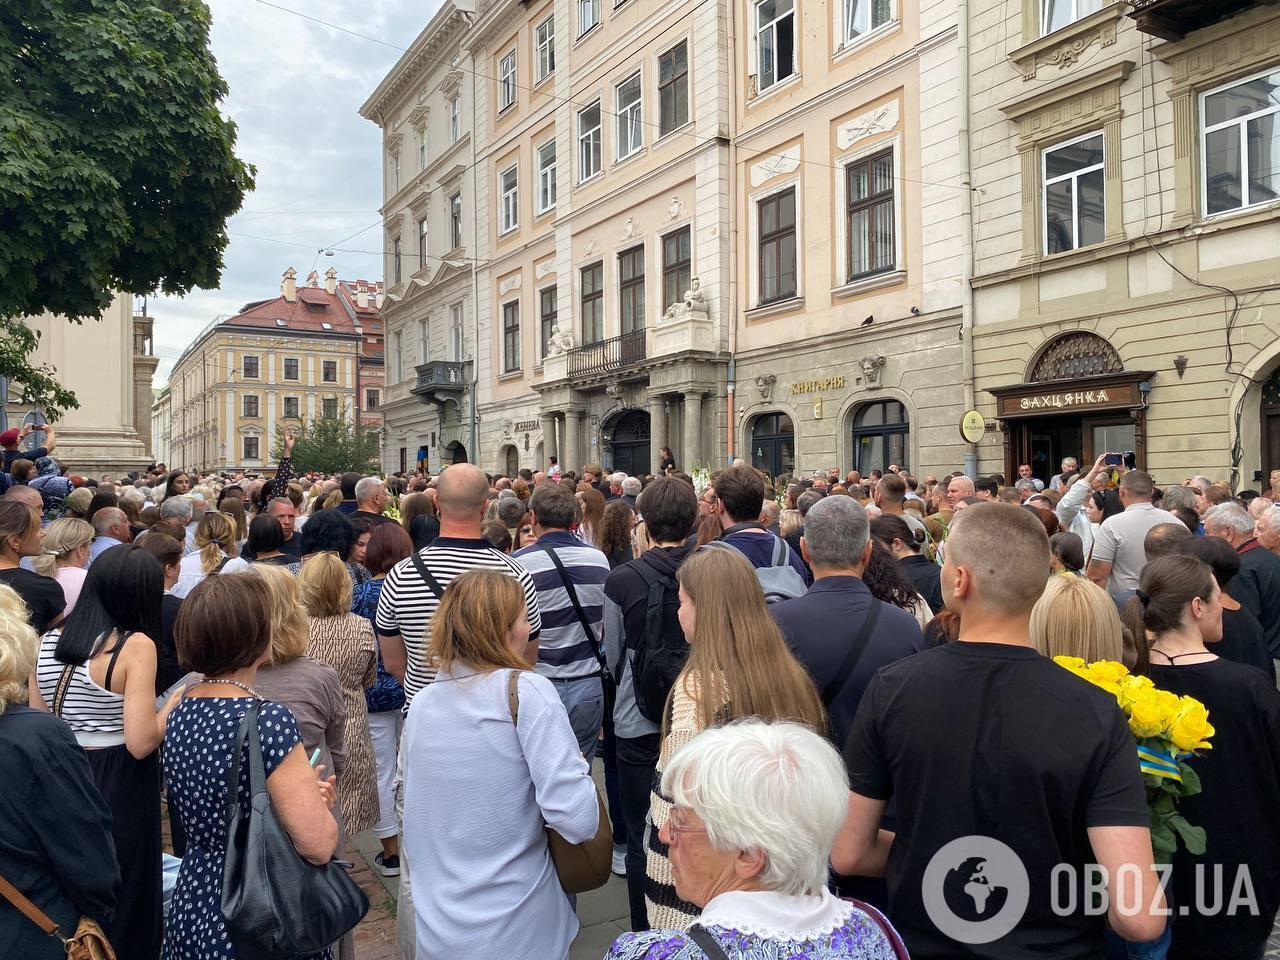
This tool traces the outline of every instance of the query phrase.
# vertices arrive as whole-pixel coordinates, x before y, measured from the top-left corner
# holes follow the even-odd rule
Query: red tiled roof
[[[323,287],[299,286],[296,301],[288,302],[282,294],[270,299],[249,302],[240,313],[224,321],[222,325],[306,332],[353,335],[359,332],[350,315],[355,314],[366,336],[382,334],[382,325],[378,317],[376,297],[382,290],[381,282],[357,280],[338,282],[337,292],[331,294]],[[367,293],[367,307],[361,307],[357,302],[357,293]],[[373,351],[365,350],[362,342],[362,352],[370,356]]]

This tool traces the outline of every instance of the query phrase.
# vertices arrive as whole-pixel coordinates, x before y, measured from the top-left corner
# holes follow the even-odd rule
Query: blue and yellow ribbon
[[[1139,745],[1137,749],[1142,772],[1181,783],[1182,778],[1177,761],[1172,754],[1163,751],[1157,748]]]

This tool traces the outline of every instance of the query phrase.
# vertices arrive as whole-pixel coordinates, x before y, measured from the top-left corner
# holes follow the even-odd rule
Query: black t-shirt
[[[0,570],[0,582],[12,587],[23,599],[28,609],[31,626],[41,635],[48,630],[50,623],[62,613],[66,605],[65,597],[61,585],[55,580],[21,568]]]
[[[1267,645],[1265,632],[1256,618],[1246,609],[1230,610],[1223,608],[1223,636],[1221,641],[1210,645],[1210,650],[1222,658],[1255,667],[1263,671],[1274,683],[1275,677],[1275,666]]]
[[[280,550],[287,558],[284,562],[297,562],[301,560],[301,534],[295,530],[294,535],[280,546]],[[240,558],[253,562],[256,558],[255,551],[250,550],[247,543],[240,552]]]
[[[156,692],[157,698],[180,680],[186,673],[179,664],[174,637],[174,626],[183,600],[171,594],[165,594],[161,600],[161,620],[162,634],[159,646],[156,679]]]
[[[1083,865],[1093,861],[1086,830],[1094,826],[1149,826],[1149,818],[1132,735],[1115,698],[1027,647],[955,641],[883,668],[866,688],[845,753],[854,792],[895,803],[897,833],[888,859],[889,913],[915,960],[964,956],[1018,960],[1034,955],[1065,960],[1096,958],[1103,953],[1103,916],[1055,915],[1050,879],[1054,866],[1070,863],[1083,881]],[[990,838],[1010,847],[1025,869],[1030,896],[1023,916],[1009,933],[974,950],[949,939],[936,927],[925,907],[923,890],[926,868],[943,846],[965,837]],[[979,912],[965,895],[986,859],[961,857],[943,864],[946,881],[936,893],[961,920],[980,921],[1000,914],[1010,895],[1006,879],[1021,880],[1000,869],[986,875],[991,893]],[[1075,903],[1086,902],[1077,883]]]
[[[10,472],[13,463],[20,459],[25,459],[29,460],[33,463],[40,458],[48,456],[48,452],[46,448],[41,447],[31,451],[17,450],[7,450],[3,451],[3,464],[4,472]]]
[[[1215,730],[1210,749],[1188,762],[1200,777],[1202,793],[1181,800],[1180,812],[1193,824],[1206,830],[1206,853],[1193,857],[1180,844],[1173,861],[1172,898],[1177,914],[1173,935],[1177,945],[1172,957],[1217,960],[1226,957],[1261,956],[1280,903],[1280,693],[1264,674],[1250,667],[1221,658],[1207,663],[1151,666],[1148,674],[1159,688],[1200,700],[1208,709]],[[1227,911],[1241,866],[1246,865],[1261,915],[1254,916],[1244,907],[1232,915]],[[1195,886],[1196,864],[1208,879],[1197,902]],[[1196,903],[1222,905],[1218,916],[1203,916]],[[1212,878],[1218,864],[1222,865],[1221,893],[1214,892]]]

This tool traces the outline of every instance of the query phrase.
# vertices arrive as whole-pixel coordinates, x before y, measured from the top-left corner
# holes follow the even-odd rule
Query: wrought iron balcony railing
[[[1172,42],[1180,40],[1187,34],[1233,16],[1246,10],[1276,0],[1130,0],[1128,16],[1134,20],[1139,31]]]
[[[457,361],[431,360],[416,366],[417,382],[410,390],[411,394],[421,397],[426,403],[438,397],[455,397],[461,394],[467,386],[466,363]]]
[[[568,373],[572,376],[588,376],[604,374],[638,364],[646,360],[646,330],[640,329],[615,337],[575,348],[569,355]]]

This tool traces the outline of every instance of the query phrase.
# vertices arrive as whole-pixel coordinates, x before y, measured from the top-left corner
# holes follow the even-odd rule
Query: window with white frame
[[[500,179],[500,233],[507,233],[515,229],[518,225],[518,167],[513,165],[502,173]]]
[[[580,274],[581,281],[580,306],[582,343],[587,344],[601,342],[604,337],[603,262],[601,261],[582,268]]]
[[[795,73],[795,19],[794,0],[756,0],[756,41],[757,89],[762,92]]]
[[[1041,35],[1047,35],[1099,10],[1111,0],[1040,0],[1041,6]]]
[[[393,275],[395,284],[401,283],[402,279],[402,247],[400,238],[396,237],[393,241],[392,260],[393,258]]]
[[[585,181],[601,172],[601,107],[598,101],[578,113],[579,182]]]
[[[420,270],[426,265],[428,253],[428,229],[426,217],[418,221],[418,262],[415,267],[415,271]]]
[[[894,152],[891,148],[846,165],[846,230],[847,252],[846,278],[849,282],[893,270],[896,265]]]
[[[297,381],[300,379],[299,374],[299,358],[284,358],[283,363],[283,379],[290,381]]]
[[[451,326],[450,331],[450,360],[457,362],[463,361],[464,355],[463,308],[461,304],[453,304],[450,309]]]
[[[659,56],[659,136],[664,136],[687,123],[689,119],[689,98],[687,45],[684,41]]]
[[[337,383],[337,362],[333,360],[322,360],[322,381],[328,383]]]
[[[403,378],[402,362],[403,356],[403,336],[401,331],[396,331],[393,336],[392,365],[392,372],[393,382],[400,382]]]
[[[892,0],[843,0],[844,42],[849,43],[892,20]]]
[[[456,143],[460,138],[461,133],[460,128],[460,96],[454,96],[448,100],[449,116],[449,126],[450,144]]]
[[[578,35],[585,34],[600,22],[600,0],[577,0],[578,22]]]
[[[519,301],[515,301],[502,305],[503,318],[503,372],[511,372],[518,371],[521,366],[519,306]]]
[[[259,457],[259,437],[250,435],[243,437],[243,456],[245,460],[257,460]]]
[[[537,170],[536,213],[541,214],[554,208],[556,204],[556,188],[557,166],[556,143],[555,139],[551,139],[537,148]]]
[[[757,206],[758,223],[759,285],[758,303],[762,305],[797,296],[797,257],[796,192],[793,186],[758,201]]]
[[[338,398],[322,398],[322,416],[327,419],[333,419],[338,417],[339,413],[338,402]]]
[[[555,41],[554,16],[548,18],[538,25],[535,32],[536,58],[536,81],[540,82],[552,74],[555,69]]]
[[[1280,71],[1274,69],[1204,93],[1201,98],[1203,170],[1203,210],[1206,216],[1269,203],[1280,198]]]
[[[427,163],[427,139],[425,129],[418,131],[417,135],[418,151],[418,168],[419,172],[426,169]]]
[[[499,112],[503,111],[516,102],[516,51],[513,49],[501,58],[499,65]]]
[[[618,258],[619,306],[620,327],[623,334],[629,333],[645,328],[645,249],[642,244],[621,253]]]
[[[283,400],[283,415],[285,419],[299,419],[300,415],[300,398],[296,397],[285,397]]]
[[[418,353],[419,359],[419,363],[426,363],[429,357],[429,328],[427,319],[421,318],[417,321],[418,329],[419,349]]]
[[[1046,256],[1102,242],[1105,232],[1104,197],[1104,134],[1097,131],[1044,150],[1042,160],[1044,227],[1044,249]]]
[[[245,395],[243,398],[243,407],[242,414],[244,418],[259,418],[259,397],[255,395]]]
[[[622,160],[636,153],[643,145],[641,75],[638,71],[616,87],[617,123],[617,158]]]
[[[393,154],[391,167],[392,191],[394,193],[399,191],[401,187],[401,160],[399,152]]]
[[[686,226],[662,237],[663,303],[662,307],[664,311],[675,304],[683,302],[684,296],[691,286],[691,228]]]
[[[558,312],[558,298],[557,287],[555,285],[543,289],[539,292],[540,334],[541,356],[545,358],[548,354],[550,347],[553,329],[557,322]]]
[[[449,200],[450,218],[450,231],[451,249],[456,249],[462,246],[462,199],[460,192],[452,194]]]

